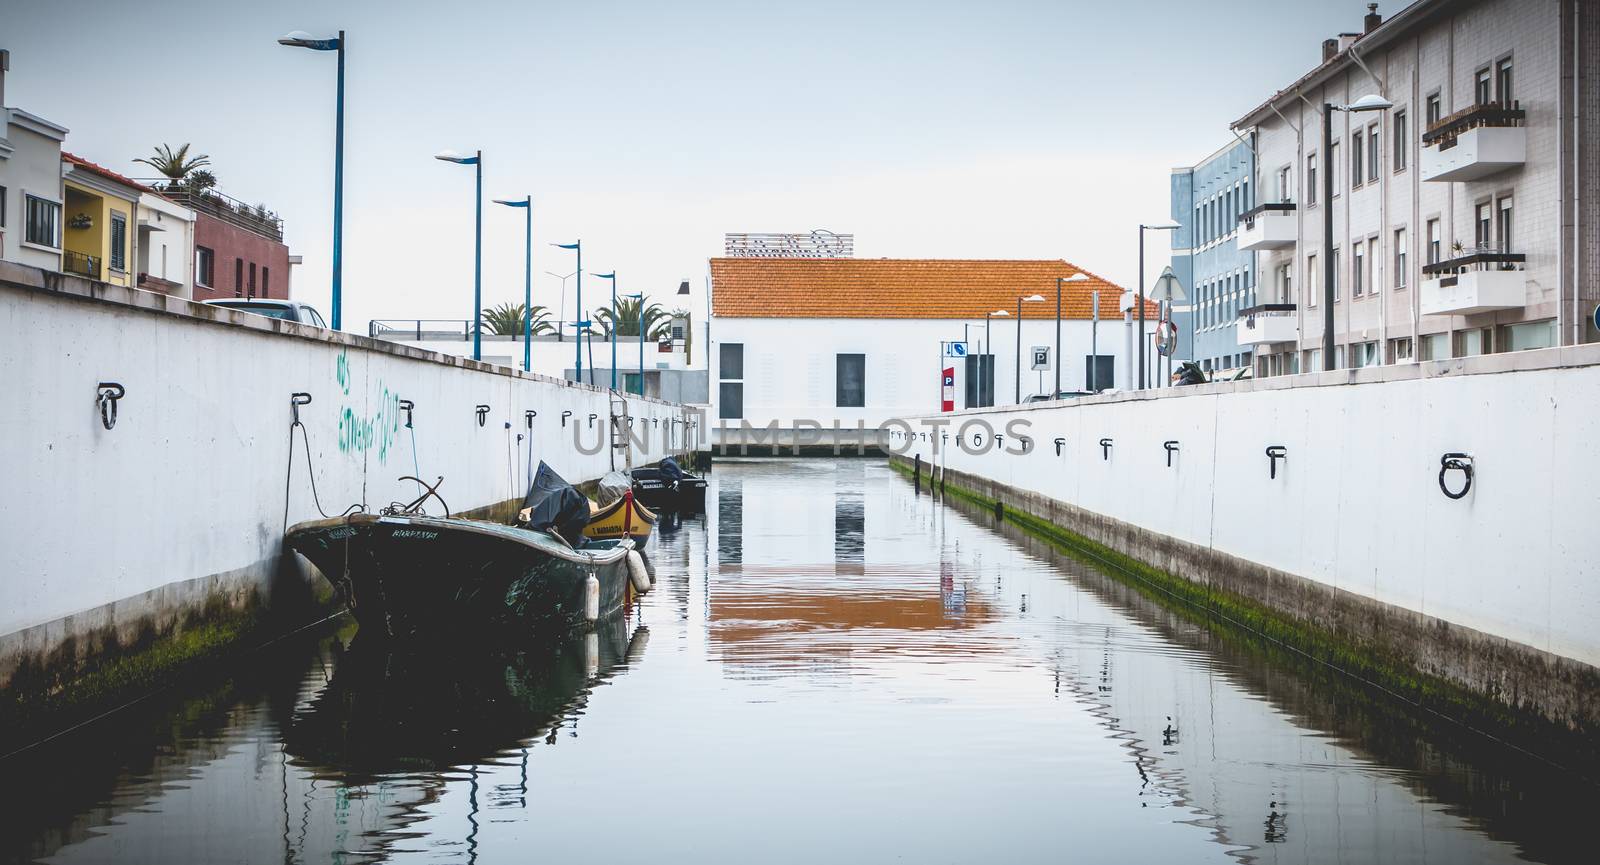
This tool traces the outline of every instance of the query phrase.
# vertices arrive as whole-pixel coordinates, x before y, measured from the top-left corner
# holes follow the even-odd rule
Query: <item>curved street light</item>
[[[531,296],[531,193],[522,200],[511,200],[495,199],[494,203],[510,207],[525,209],[526,223],[524,330],[524,371],[531,371],[531,339],[532,335],[531,324],[532,309]]]
[[[1017,329],[1016,352],[1016,364],[1014,380],[1014,404],[1020,404],[1020,350],[1022,330],[1022,314],[1021,305],[1025,302],[1042,302],[1046,299],[1039,293],[1027,296],[1019,296],[1017,300]]]
[[[331,285],[331,325],[334,330],[340,330],[342,323],[342,197],[344,118],[344,92],[346,35],[344,30],[338,31],[337,37],[317,39],[304,31],[296,30],[282,36],[277,41],[280,45],[305,48],[318,51],[335,51],[337,56],[336,124],[333,220],[333,239]]]
[[[1055,373],[1055,389],[1051,399],[1058,399],[1061,392],[1061,374],[1064,363],[1061,342],[1062,294],[1062,283],[1067,282],[1083,282],[1090,281],[1090,277],[1081,270],[1069,277],[1057,277],[1056,284]]]
[[[474,166],[476,182],[475,213],[475,257],[473,337],[473,360],[481,360],[481,316],[482,310],[481,291],[482,211],[482,168],[481,149],[471,156],[465,156],[449,149],[438,152],[434,157],[438,160],[457,164]]]

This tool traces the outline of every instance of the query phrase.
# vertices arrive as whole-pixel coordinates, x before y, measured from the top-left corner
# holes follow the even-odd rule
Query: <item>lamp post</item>
[[[992,350],[992,343],[990,335],[990,321],[993,316],[1009,316],[1008,312],[1002,309],[987,313],[985,319],[985,354],[980,357],[979,386],[980,405],[986,405],[991,404],[994,397],[992,382],[993,373]],[[983,361],[986,356],[989,360],[988,371],[991,382],[989,397],[990,403],[983,403],[983,391],[982,387],[984,379]]]
[[[1177,230],[1181,225],[1171,220],[1159,224],[1139,224],[1139,263],[1138,272],[1139,282],[1134,300],[1138,307],[1137,317],[1138,325],[1138,380],[1134,389],[1144,389],[1147,385],[1145,357],[1148,339],[1145,332],[1144,273],[1145,256],[1144,251],[1144,234],[1146,230]]]
[[[292,47],[299,47],[320,51],[335,51],[337,56],[336,122],[333,221],[331,323],[333,330],[340,330],[342,321],[342,180],[344,128],[344,92],[346,35],[344,30],[340,30],[337,37],[329,39],[317,39],[302,31],[293,31],[278,39],[279,44]]]
[[[576,251],[576,311],[577,319],[575,323],[575,358],[576,380],[582,382],[582,355],[583,333],[587,323],[583,318],[583,311],[581,289],[582,274],[581,239],[571,244],[552,244],[559,248],[572,250]]]
[[[482,167],[481,150],[476,151],[473,156],[463,156],[450,150],[444,150],[434,156],[439,160],[453,163],[474,166],[476,182],[475,213],[475,242],[473,360],[481,360],[481,315],[482,311],[481,290],[482,230]]]
[[[1064,363],[1061,345],[1062,285],[1063,282],[1079,282],[1090,281],[1088,275],[1080,271],[1069,277],[1058,277],[1056,281],[1056,306],[1055,351],[1056,355],[1055,368],[1055,389],[1051,399],[1058,399],[1061,392],[1061,374]]]
[[[531,193],[523,201],[495,199],[495,203],[511,207],[524,208],[526,215],[525,281],[524,326],[524,371],[531,371],[531,319],[532,315],[531,292]]]
[[[544,271],[547,275],[555,277],[561,281],[561,296],[560,306],[557,324],[558,342],[564,341],[565,314],[564,310],[565,290],[566,280],[576,274],[570,274],[563,275],[550,271]]]
[[[1017,300],[1017,319],[1016,364],[1014,382],[1015,389],[1014,398],[1014,404],[1020,404],[1020,354],[1022,318],[1021,306],[1023,302],[1043,302],[1045,298],[1037,293],[1026,297],[1019,296]]]
[[[644,325],[644,313],[645,309],[643,292],[623,296],[630,299],[635,299],[638,303],[639,314],[638,319],[638,332],[639,364],[638,368],[639,382],[639,394],[642,398],[645,394],[644,359],[645,338]]]
[[[611,297],[610,312],[608,324],[608,334],[611,350],[611,390],[615,391],[617,387],[617,358],[616,354],[617,346],[616,339],[618,324],[616,317],[617,312],[616,275],[614,270],[609,273],[598,273],[593,276],[597,278],[608,279],[611,283]]]
[[[1336,168],[1331,159],[1332,141],[1332,118],[1334,110],[1353,113],[1388,110],[1393,105],[1390,101],[1376,94],[1369,94],[1346,106],[1323,102],[1322,110],[1324,178],[1323,213],[1324,305],[1323,370],[1335,370],[1334,304],[1336,271],[1333,253],[1333,226],[1332,203],[1334,192],[1333,178]]]

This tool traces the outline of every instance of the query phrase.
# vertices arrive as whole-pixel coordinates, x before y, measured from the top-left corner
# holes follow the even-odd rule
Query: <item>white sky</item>
[[[1321,38],[1360,27],[1364,3],[1321,0],[1086,2],[611,2],[197,2],[193,0],[0,0],[0,45],[13,51],[6,102],[69,127],[68,150],[137,177],[153,173],[131,162],[160,143],[189,143],[212,158],[222,191],[281,213],[292,253],[303,255],[294,295],[327,310],[331,242],[334,58],[275,43],[287,30],[348,31],[344,328],[364,332],[368,318],[466,318],[472,313],[472,169],[431,159],[440,148],[485,151],[485,306],[523,296],[522,212],[487,203],[495,197],[535,196],[535,303],[558,306],[559,282],[544,271],[571,272],[571,255],[545,243],[583,238],[586,272],[618,271],[623,293],[644,290],[670,309],[678,279],[689,277],[698,289],[725,232],[829,230],[855,234],[860,257],[1064,258],[1123,285],[1136,281],[1136,224],[1167,218],[1170,167],[1195,162],[1231,140],[1227,124],[1317,63]],[[1148,263],[1159,272],[1165,240],[1153,235]],[[609,286],[585,279],[586,307]]]

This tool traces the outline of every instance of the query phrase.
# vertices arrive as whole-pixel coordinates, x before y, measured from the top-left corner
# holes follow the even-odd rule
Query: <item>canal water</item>
[[[416,656],[364,642],[353,626],[279,649],[231,677],[165,695],[1,766],[0,858],[66,863],[681,862],[1443,863],[1600,860],[1586,838],[1596,789],[1456,728],[1371,697],[1354,685],[1163,605],[987,515],[934,497],[874,460],[756,460],[716,465],[705,515],[664,520],[649,548],[659,583],[651,595],[601,632],[507,654],[454,645]]]

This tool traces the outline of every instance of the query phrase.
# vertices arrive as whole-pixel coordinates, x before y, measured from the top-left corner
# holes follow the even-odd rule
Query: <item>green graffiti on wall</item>
[[[340,410],[338,443],[341,452],[347,454],[364,452],[375,447],[380,461],[386,463],[388,451],[398,441],[401,418],[398,393],[391,392],[380,378],[376,386],[376,409],[369,414],[363,406],[356,406],[347,402]],[[347,355],[341,351],[336,362],[336,382],[347,397],[350,393],[352,377]]]

